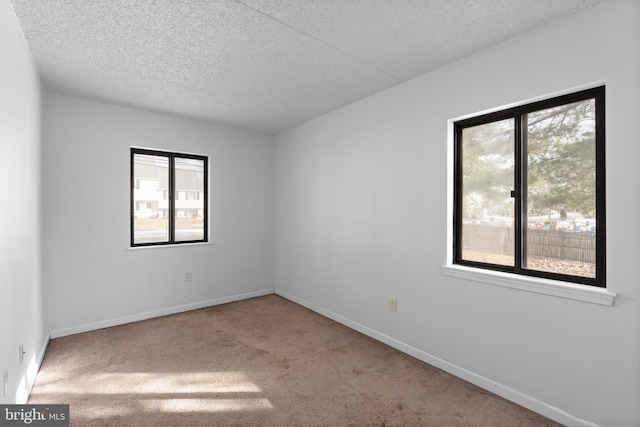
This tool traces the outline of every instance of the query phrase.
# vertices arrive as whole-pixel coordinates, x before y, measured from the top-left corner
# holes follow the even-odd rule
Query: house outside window
[[[206,156],[161,151],[131,147],[131,246],[143,246],[206,242],[208,238],[207,204],[208,160]],[[191,191],[203,195],[199,200],[188,200],[177,197],[181,191],[186,194]]]

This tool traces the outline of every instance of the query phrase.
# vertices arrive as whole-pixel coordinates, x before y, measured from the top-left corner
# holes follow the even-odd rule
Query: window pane
[[[134,201],[134,231],[134,244],[147,243],[167,242],[169,238],[167,210],[168,202],[163,196],[163,192],[167,190],[169,181],[168,158],[166,157],[152,155],[134,154],[133,165],[134,183],[135,183],[133,195]]]
[[[175,158],[175,192],[176,196],[175,206],[175,241],[181,241],[202,240],[205,238],[204,231],[204,199],[203,195],[204,187],[205,163],[203,160],[182,158]],[[176,197],[180,194],[181,198]]]
[[[596,257],[595,231],[596,225],[596,165],[595,136],[595,103],[592,99],[530,113],[525,118],[527,137],[527,205],[526,256],[523,262],[523,268],[534,270],[594,278]]]
[[[461,239],[462,259],[508,266],[514,266],[514,203],[510,193],[514,188],[514,119],[509,119],[466,128],[462,132],[462,229]]]

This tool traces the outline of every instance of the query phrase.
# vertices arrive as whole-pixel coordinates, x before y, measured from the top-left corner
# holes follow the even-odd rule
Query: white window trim
[[[442,266],[443,275],[447,276],[477,282],[530,292],[548,295],[580,301],[609,306],[613,306],[613,302],[617,294],[606,289],[592,286],[526,276],[496,271],[481,269],[458,265],[451,264]]]
[[[147,245],[143,246],[130,246],[125,248],[125,251],[134,251],[152,249],[169,248],[197,246],[206,246],[213,245],[216,243],[213,241],[209,241],[205,242],[194,242],[174,244]]]

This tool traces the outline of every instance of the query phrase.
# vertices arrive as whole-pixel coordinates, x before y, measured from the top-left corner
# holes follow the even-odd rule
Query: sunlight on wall
[[[28,393],[26,384],[26,380],[25,376],[21,376],[19,384],[15,395],[15,402],[26,402],[28,398]]]
[[[20,379],[19,385],[16,390],[15,398],[15,402],[22,404],[27,402],[29,397],[29,393],[32,385],[38,372],[39,365],[38,364],[35,355],[32,355],[27,364],[26,372]]]

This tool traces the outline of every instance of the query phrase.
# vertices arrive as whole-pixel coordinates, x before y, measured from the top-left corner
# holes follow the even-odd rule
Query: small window
[[[145,149],[131,148],[131,246],[142,246],[206,242],[208,237],[207,208],[208,158],[204,156],[188,154],[167,152]],[[203,195],[197,201],[178,197],[179,192],[196,192]]]
[[[454,263],[468,266],[597,286],[605,288],[605,175],[604,86],[459,121],[454,124],[455,143],[454,154]]]

